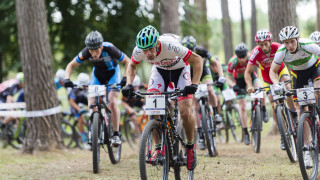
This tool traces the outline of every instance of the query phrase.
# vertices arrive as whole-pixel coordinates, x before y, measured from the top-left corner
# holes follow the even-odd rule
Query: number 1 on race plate
[[[301,105],[314,104],[316,102],[315,99],[314,91],[313,87],[308,87],[310,88],[301,88],[296,90],[297,94],[298,104]]]
[[[88,96],[91,97],[99,96],[103,96],[105,95],[105,91],[106,89],[104,85],[89,85],[88,92]]]
[[[150,95],[146,96],[146,108],[145,106],[146,114],[149,115],[164,115],[165,113],[165,96],[163,95]]]

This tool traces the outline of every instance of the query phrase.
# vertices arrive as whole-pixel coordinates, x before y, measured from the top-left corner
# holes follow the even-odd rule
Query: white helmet
[[[294,26],[287,26],[285,27],[281,30],[279,34],[280,40],[281,41],[282,41],[294,38],[298,38],[300,34],[299,33],[298,28],[297,28]]]
[[[58,80],[63,80],[65,77],[66,73],[64,69],[58,69],[58,71],[56,73],[56,78],[60,79]]]
[[[132,85],[135,87],[136,86],[140,86],[141,82],[141,80],[139,76],[137,75],[136,75],[133,81]]]
[[[256,33],[255,40],[257,42],[261,42],[268,41],[272,40],[272,36],[271,32],[267,29],[261,29]]]
[[[77,78],[77,83],[80,85],[89,85],[90,81],[90,76],[86,73],[80,73]]]
[[[309,38],[316,43],[320,43],[320,32],[318,31],[316,31],[312,33],[311,34]]]

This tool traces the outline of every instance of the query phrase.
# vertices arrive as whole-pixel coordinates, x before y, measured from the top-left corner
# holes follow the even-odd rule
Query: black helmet
[[[236,57],[243,58],[247,55],[248,51],[248,48],[245,43],[241,42],[243,43],[241,43],[238,45],[237,46],[235,49],[235,54],[238,56]]]
[[[189,50],[194,51],[195,51],[196,47],[196,39],[192,36],[186,36],[181,40],[181,44],[189,49]]]
[[[86,47],[91,50],[94,50],[100,48],[102,44],[103,40],[103,38],[100,32],[96,31],[91,31],[93,32],[90,32],[87,36],[85,40]]]

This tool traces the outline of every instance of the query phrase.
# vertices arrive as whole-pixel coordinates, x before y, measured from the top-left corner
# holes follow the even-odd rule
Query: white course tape
[[[21,108],[25,109],[26,108],[26,104],[25,102],[21,102],[19,103],[0,103],[0,109],[14,109]]]
[[[33,111],[24,111],[26,110],[20,111],[0,111],[0,116],[5,116],[22,117],[38,117],[47,116],[59,113],[61,112],[61,108],[62,107],[58,106],[53,108],[43,110]]]

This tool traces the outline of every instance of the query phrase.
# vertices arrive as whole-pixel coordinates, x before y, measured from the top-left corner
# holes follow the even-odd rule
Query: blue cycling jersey
[[[94,67],[100,71],[104,71],[104,72],[112,70],[116,68],[117,66],[117,61],[115,60],[122,61],[124,57],[124,53],[122,52],[110,42],[104,42],[102,43],[103,47],[102,52],[99,59],[93,59],[92,55],[90,53],[88,48],[87,47],[82,50],[76,57],[76,61],[79,63],[82,63],[86,60],[93,63]]]

